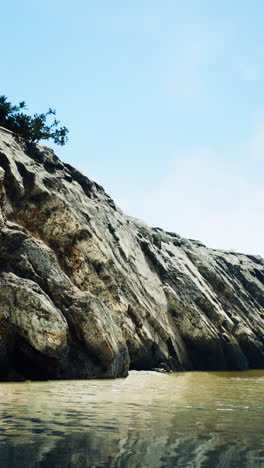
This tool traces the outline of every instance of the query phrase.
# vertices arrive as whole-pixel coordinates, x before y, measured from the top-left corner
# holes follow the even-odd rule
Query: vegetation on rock
[[[26,109],[26,103],[23,101],[17,105],[13,105],[8,101],[6,96],[2,95],[0,98],[0,126],[1,126],[13,132],[18,136],[26,140],[31,143],[36,143],[42,140],[47,140],[52,139],[57,145],[65,145],[68,139],[68,130],[65,126],[58,128],[59,122],[55,117],[56,115],[56,111],[50,108],[46,113],[36,114],[32,117],[22,111]],[[53,121],[49,126],[47,122],[48,118],[53,116]]]

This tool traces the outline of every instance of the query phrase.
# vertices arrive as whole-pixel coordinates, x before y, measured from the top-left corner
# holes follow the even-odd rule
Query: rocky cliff
[[[199,241],[183,239],[179,235],[156,228],[150,228],[140,221],[125,215],[99,185],[90,180],[68,164],[63,164],[50,149],[41,146],[31,147],[17,141],[9,131],[0,128],[0,379],[60,379],[126,376],[129,369],[212,370],[264,368],[264,260],[260,257],[209,249]]]

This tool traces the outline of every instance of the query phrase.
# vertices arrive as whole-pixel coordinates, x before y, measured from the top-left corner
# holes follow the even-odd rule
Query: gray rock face
[[[177,234],[166,232],[159,228],[150,228],[140,221],[125,215],[99,185],[91,181],[70,165],[62,163],[49,148],[39,146],[30,148],[15,139],[9,131],[0,128],[0,380],[13,379],[120,377],[126,376],[129,368],[138,369],[163,368],[167,370],[211,370],[264,368],[264,260],[259,257],[209,249],[198,241],[183,239]]]

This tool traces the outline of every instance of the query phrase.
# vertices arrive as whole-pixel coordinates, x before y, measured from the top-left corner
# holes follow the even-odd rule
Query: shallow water
[[[236,372],[198,372],[166,374],[132,371],[127,379],[109,380],[8,383],[0,384],[0,412],[1,422],[0,445],[0,467],[26,467],[72,468],[85,467],[149,467],[153,468],[164,467],[264,467],[264,371]]]

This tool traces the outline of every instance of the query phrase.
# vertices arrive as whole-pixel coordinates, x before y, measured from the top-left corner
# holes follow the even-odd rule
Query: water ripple
[[[1,421],[0,444],[0,466],[22,468],[44,467],[121,467],[149,467],[153,468],[178,466],[195,468],[264,466],[264,408],[263,404],[264,370],[245,373],[207,373],[200,372],[172,374],[167,375],[154,372],[134,372],[126,379],[98,381],[36,382],[0,384],[0,417]]]

